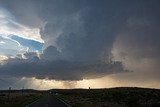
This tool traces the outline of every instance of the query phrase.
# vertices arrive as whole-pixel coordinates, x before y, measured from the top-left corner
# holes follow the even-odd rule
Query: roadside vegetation
[[[52,90],[52,94],[53,92],[55,95],[69,104],[73,107],[160,107],[160,90],[156,89],[135,88],[112,88],[110,89],[82,89],[64,90]]]
[[[27,90],[22,92],[22,90],[13,90],[11,91],[0,91],[0,107],[24,107],[28,104],[29,104],[43,96],[43,93],[38,91],[32,90]]]

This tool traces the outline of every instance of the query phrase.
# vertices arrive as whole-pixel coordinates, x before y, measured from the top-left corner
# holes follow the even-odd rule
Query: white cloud
[[[8,59],[8,57],[3,55],[0,55],[0,63],[4,62],[3,61]]]
[[[16,21],[14,17],[13,15],[12,17],[12,14],[5,10],[1,8],[0,9],[0,26],[1,24],[0,29],[0,34],[3,34],[7,36],[11,34],[22,36],[22,37],[36,40],[42,42],[44,41],[42,40],[39,32],[40,32],[39,28],[31,28],[21,24],[17,22]]]
[[[21,46],[18,42],[13,40],[9,38],[4,36],[0,36],[0,55],[7,56],[7,57],[16,56],[18,54],[22,53],[27,52],[27,47],[25,47]]]

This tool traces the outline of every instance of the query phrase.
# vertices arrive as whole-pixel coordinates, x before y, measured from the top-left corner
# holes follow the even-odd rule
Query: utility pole
[[[10,99],[11,88],[10,86],[9,89],[9,97]]]
[[[24,93],[24,85],[22,88],[22,97]]]
[[[11,87],[9,87],[8,97],[8,101],[10,104],[10,97],[11,91]]]

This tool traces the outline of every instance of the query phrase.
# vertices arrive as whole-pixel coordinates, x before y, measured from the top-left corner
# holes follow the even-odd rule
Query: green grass
[[[139,88],[113,88],[109,89],[97,89],[85,90],[81,89],[69,90],[51,90],[55,93],[60,93],[56,96],[62,99],[73,107],[160,107],[160,90],[151,89]]]
[[[67,90],[59,89],[49,90],[49,92],[51,92],[64,101],[73,107],[160,107],[160,90],[156,89],[135,88],[134,88],[113,88],[109,89],[90,89],[92,90],[84,89],[73,89]],[[24,92],[22,95],[22,91],[11,92],[10,97],[9,99],[8,95],[9,95],[7,91],[5,92],[1,92],[0,95],[0,107],[24,107],[34,101],[38,99],[44,95],[46,95],[46,91],[43,92],[39,91]]]
[[[12,94],[11,92],[9,96],[9,93],[1,93],[0,96],[0,107],[24,107],[28,104],[29,104],[34,101],[38,99],[44,95],[41,93],[23,93],[23,94],[19,92],[12,92]]]

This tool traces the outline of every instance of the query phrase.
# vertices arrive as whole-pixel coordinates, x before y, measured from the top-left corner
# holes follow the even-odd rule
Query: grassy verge
[[[62,99],[73,107],[160,107],[160,90],[149,89],[139,88],[114,88],[112,89],[104,89],[80,90],[53,90],[54,93],[59,93],[55,95]]]
[[[28,104],[29,104],[34,101],[42,97],[44,95],[41,93],[25,93],[23,94],[19,93],[15,92],[17,93],[10,93],[10,95],[7,93],[0,94],[0,107],[24,107]]]
[[[29,104],[37,100],[43,96],[42,94],[35,94],[31,96],[27,98],[26,98],[21,102],[18,103],[16,107],[24,107]]]

